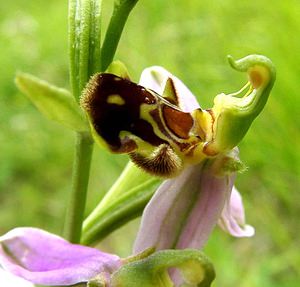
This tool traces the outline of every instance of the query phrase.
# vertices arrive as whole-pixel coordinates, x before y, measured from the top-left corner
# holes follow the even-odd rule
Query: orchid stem
[[[78,133],[76,140],[75,154],[73,167],[72,190],[71,196],[69,202],[69,206],[66,219],[65,226],[65,236],[70,242],[75,243],[80,243],[82,224],[84,217],[84,215],[89,177],[90,166],[93,148],[93,143],[91,138],[89,134],[83,133]]]
[[[89,79],[90,76],[97,72],[104,71],[112,61],[114,56],[125,24],[129,14],[138,0],[116,0],[114,6],[113,14],[108,27],[102,49],[100,49],[101,23],[101,0],[69,0],[69,49],[70,71],[70,81],[73,94],[78,103],[81,93]],[[93,142],[90,133],[77,133],[76,142],[72,181],[72,190],[68,206],[64,232],[66,239],[73,243],[79,243],[81,238],[82,227],[86,201],[90,167],[93,147]]]
[[[79,101],[82,89],[84,88],[91,75],[100,70],[100,51],[101,19],[101,0],[69,0],[69,49],[70,71],[70,81],[73,94],[78,103]],[[76,138],[75,153],[73,167],[72,188],[67,211],[64,232],[66,239],[73,243],[80,243],[82,225],[84,216],[87,193],[89,178],[89,174],[93,148],[93,142],[90,133],[77,133]]]
[[[115,2],[112,17],[111,17],[104,41],[101,50],[101,63],[102,71],[105,71],[109,65],[112,61],[116,51],[119,41],[127,19],[131,11],[136,4],[138,0],[120,0]]]

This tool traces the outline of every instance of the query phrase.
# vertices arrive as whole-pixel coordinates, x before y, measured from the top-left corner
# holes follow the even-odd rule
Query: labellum
[[[148,172],[158,176],[169,177],[175,176],[183,169],[185,162],[200,161],[204,156],[202,152],[203,146],[207,139],[205,119],[210,120],[210,113],[199,108],[190,113],[182,111],[179,104],[179,98],[172,79],[168,79],[162,96],[151,90],[143,87],[128,80],[109,73],[102,73],[94,76],[90,81],[81,100],[81,105],[87,113],[91,122],[92,130],[98,142],[107,146],[110,151],[117,153],[128,153],[133,162]]]

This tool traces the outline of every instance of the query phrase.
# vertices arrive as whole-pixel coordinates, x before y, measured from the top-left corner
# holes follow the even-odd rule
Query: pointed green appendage
[[[172,100],[172,104],[173,103],[179,104],[177,102],[178,100],[176,95],[176,91],[174,87],[173,80],[172,82],[171,78],[168,78],[166,82],[165,87],[163,93],[163,97],[169,100],[171,99]]]
[[[187,249],[185,250],[165,250],[157,252],[141,260],[134,261],[124,265],[112,275],[111,287],[162,287],[185,286],[209,287],[214,279],[215,275],[213,264],[208,259],[201,251],[192,249]],[[180,277],[172,271],[173,275],[173,280],[171,280],[168,272],[169,268],[175,268],[180,271]]]
[[[88,124],[86,119],[82,111],[73,96],[66,90],[55,86],[32,75],[24,73],[19,73],[16,77],[15,82],[20,91],[24,93],[44,116],[49,119],[59,123],[70,129],[80,132],[88,131]]]
[[[221,152],[232,149],[234,147],[240,142],[247,132],[253,121],[263,109],[267,101],[270,92],[273,86],[276,76],[275,68],[271,61],[264,56],[258,55],[250,55],[235,62],[232,57],[228,57],[229,63],[235,70],[248,73],[249,81],[239,92],[227,95],[222,93],[217,96],[214,100],[214,105],[212,109],[212,112],[215,118],[213,126],[213,136],[210,142],[208,142],[204,149],[204,152],[209,155],[215,155]]]

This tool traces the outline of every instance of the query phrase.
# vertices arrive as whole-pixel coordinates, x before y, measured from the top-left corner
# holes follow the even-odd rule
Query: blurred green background
[[[245,82],[245,76],[231,69],[226,60],[226,55],[231,53],[236,59],[252,53],[264,54],[273,60],[278,72],[277,81],[265,110],[254,123],[246,137],[240,145],[241,157],[249,168],[246,172],[238,176],[237,185],[243,196],[247,212],[247,221],[256,227],[256,237],[248,239],[238,239],[232,238],[216,229],[204,249],[215,265],[218,276],[213,286],[268,287],[297,287],[300,281],[300,225],[299,221],[300,207],[299,179],[300,163],[299,145],[300,141],[300,98],[298,94],[300,74],[300,0],[277,1],[263,0],[243,1],[225,0],[179,1],[140,0],[129,19],[117,53],[117,58],[126,63],[133,78],[137,81],[143,68],[152,65],[164,66],[184,81],[197,96],[203,108],[211,107],[214,96],[221,92],[227,93],[237,91]],[[74,139],[74,134],[43,118],[28,100],[17,91],[13,81],[15,73],[19,70],[32,73],[60,86],[68,88],[67,25],[67,0],[1,1],[0,8],[0,177],[0,234],[16,226],[37,226],[57,233],[61,233],[70,184]],[[126,163],[128,157],[112,155],[95,146],[90,182],[87,215],[116,178]],[[128,255],[137,227],[137,219],[116,232],[102,243],[102,248],[116,251],[123,256]],[[106,25],[113,1],[104,1]]]

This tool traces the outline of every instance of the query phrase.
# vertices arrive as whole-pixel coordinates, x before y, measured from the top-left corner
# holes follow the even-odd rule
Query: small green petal
[[[209,155],[213,155],[233,148],[240,142],[247,132],[253,121],[263,109],[267,101],[270,92],[273,86],[275,80],[276,74],[274,66],[268,58],[260,55],[250,55],[235,62],[231,57],[228,58],[231,66],[238,71],[247,72],[249,80],[248,84],[241,90],[239,92],[227,95],[223,94],[220,94],[215,98],[212,110],[215,120],[213,126],[213,133],[212,140],[208,143],[204,149],[204,152]],[[246,93],[244,91],[248,89]]]
[[[76,131],[82,132],[88,130],[88,124],[83,113],[80,108],[76,101],[68,91],[64,89],[55,86],[32,75],[24,73],[19,73],[16,77],[15,82],[20,91],[24,93],[32,102],[44,116],[51,120],[58,122],[66,127]]]

